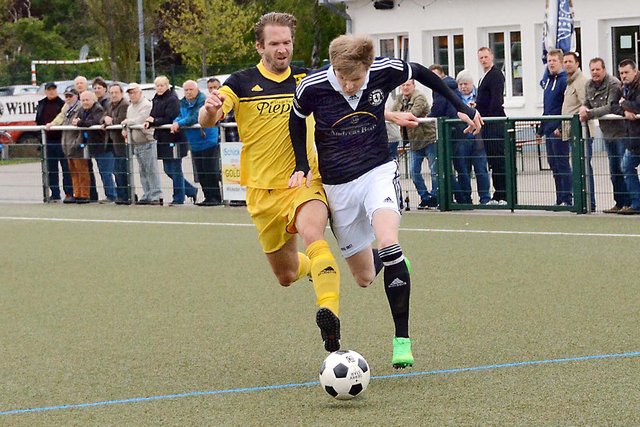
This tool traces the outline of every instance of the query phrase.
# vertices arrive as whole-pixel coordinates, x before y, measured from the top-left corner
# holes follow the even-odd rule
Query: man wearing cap
[[[135,155],[138,158],[140,178],[144,193],[142,197],[136,204],[143,205],[162,205],[160,181],[157,160],[157,144],[153,136],[153,129],[131,129],[128,143],[133,145]],[[144,97],[138,83],[129,83],[127,90],[130,101],[126,115],[126,119],[122,121],[123,128],[122,135],[128,138],[127,127],[133,125],[142,125],[149,116],[151,111],[152,106],[151,102]]]
[[[59,203],[61,199],[58,174],[59,170],[58,165],[59,164],[62,172],[63,182],[63,190],[65,194],[65,198],[73,198],[73,189],[67,161],[63,153],[61,145],[61,131],[46,131],[46,145],[45,154],[48,176],[49,186],[51,193],[47,201],[49,203]],[[45,125],[55,119],[62,109],[65,103],[58,95],[57,90],[57,86],[54,82],[45,83],[45,98],[41,99],[38,103],[36,111],[36,125]]]

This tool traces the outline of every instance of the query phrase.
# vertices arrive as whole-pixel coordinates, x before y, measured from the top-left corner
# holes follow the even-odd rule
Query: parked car
[[[58,95],[62,95],[67,88],[68,87],[74,87],[74,80],[63,80],[61,81],[54,81],[57,87]],[[37,93],[43,96],[45,95],[45,84],[50,82],[43,82],[38,88]]]
[[[229,74],[222,74],[218,75],[205,77],[200,78],[196,80],[197,85],[199,90],[204,93],[208,94],[207,86],[207,82],[210,78],[214,77],[218,79],[221,83],[222,84],[224,84],[225,80],[231,75]]]
[[[143,84],[140,84],[141,89],[143,94],[147,99],[152,100],[156,93],[155,89],[155,85],[152,83],[147,83]],[[174,86],[173,88],[177,95],[179,99],[184,98],[184,92],[181,86]]]
[[[0,96],[11,96],[16,95],[33,94],[38,92],[38,86],[28,85],[12,85],[8,86],[0,87]]]

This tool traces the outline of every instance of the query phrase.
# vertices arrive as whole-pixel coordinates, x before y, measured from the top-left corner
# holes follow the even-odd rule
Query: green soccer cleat
[[[408,270],[409,274],[413,273],[412,272],[412,269],[411,264],[408,258],[405,256],[404,260]]]
[[[340,350],[340,322],[338,317],[328,308],[321,308],[317,311],[316,320],[317,325],[320,329],[322,338],[324,342],[325,351],[334,352]]]
[[[411,340],[408,338],[398,337],[393,338],[393,351],[392,364],[395,369],[401,369],[413,366],[414,362],[414,358],[411,351]]]

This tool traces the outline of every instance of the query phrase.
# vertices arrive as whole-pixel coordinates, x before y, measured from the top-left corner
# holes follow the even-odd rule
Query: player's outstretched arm
[[[412,113],[410,112],[391,111],[385,110],[385,120],[392,122],[402,127],[414,128],[418,126],[419,124],[418,118]]]
[[[305,177],[306,179],[306,185],[309,186],[312,178],[312,174],[310,168],[307,156],[306,141],[307,128],[305,119],[298,116],[292,109],[289,121],[289,129],[295,157],[296,164],[295,169],[292,174],[289,181],[289,188],[300,187],[305,183]]]
[[[201,127],[206,128],[214,127],[219,122],[223,115],[222,106],[225,99],[224,95],[214,91],[212,94],[208,95],[204,104],[199,110],[198,121]]]
[[[473,132],[474,135],[478,134],[483,124],[480,114],[473,108],[466,105],[457,94],[453,91],[433,72],[420,64],[415,63],[411,63],[413,77],[422,84],[443,95],[448,101],[452,103],[458,112],[458,117],[465,122],[469,126],[465,129],[465,133]]]

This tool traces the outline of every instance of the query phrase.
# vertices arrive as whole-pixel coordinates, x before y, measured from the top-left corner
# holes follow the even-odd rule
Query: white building
[[[454,78],[458,71],[466,68],[479,78],[481,73],[476,55],[478,47],[489,46],[495,51],[497,65],[501,66],[506,77],[505,108],[509,116],[536,116],[541,114],[542,91],[538,83],[544,70],[542,60],[542,35],[546,0],[392,0],[393,8],[386,10],[376,9],[372,0],[345,0],[353,34],[369,34],[374,40],[378,55],[397,57],[427,65],[440,62]],[[625,58],[637,59],[640,29],[640,0],[573,0],[577,33],[577,49],[584,61],[583,68],[588,76],[588,60],[596,56],[604,58],[609,72],[616,71],[614,64]]]

